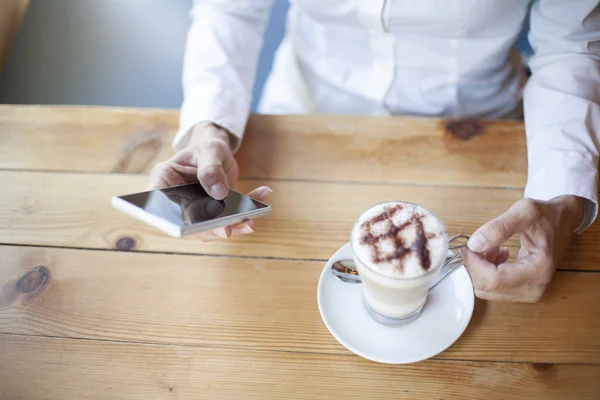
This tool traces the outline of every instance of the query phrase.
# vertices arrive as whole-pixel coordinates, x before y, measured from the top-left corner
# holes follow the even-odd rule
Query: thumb
[[[222,200],[229,194],[229,184],[226,172],[230,164],[235,162],[229,149],[224,142],[216,141],[211,141],[204,143],[200,150],[195,153],[195,157],[198,165],[197,173],[197,177],[200,183],[209,195],[217,200]]]
[[[524,199],[517,202],[504,213],[485,224],[476,231],[469,240],[467,244],[469,249],[474,252],[481,253],[502,244],[515,234],[523,231],[529,227],[538,217],[539,213],[536,203],[530,199]]]

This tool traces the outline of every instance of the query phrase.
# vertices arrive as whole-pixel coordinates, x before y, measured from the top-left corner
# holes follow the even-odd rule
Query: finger
[[[198,239],[202,242],[209,242],[221,239],[221,238],[215,235],[214,232],[210,231],[206,232],[203,232],[198,234],[196,237]]]
[[[525,234],[521,234],[520,236],[521,248],[529,254],[529,253],[538,252],[541,250],[539,246],[536,246],[536,245],[530,236],[530,235]]]
[[[192,151],[187,149],[178,152],[166,161],[156,164],[150,173],[149,179],[148,190],[172,186],[194,182],[196,178],[197,171]]]
[[[224,169],[224,165],[227,161],[229,152],[225,143],[219,141],[215,141],[207,144],[196,152],[195,157],[198,164],[197,176],[199,181],[208,194],[212,197],[218,200],[222,200],[228,195],[229,189],[227,177]]]
[[[209,242],[223,239],[222,234],[218,235],[217,234],[214,229],[213,230],[201,232],[197,234],[194,235],[194,238],[199,240],[203,242]]]
[[[506,292],[524,285],[540,284],[545,285],[550,282],[552,275],[546,276],[542,271],[546,271],[550,269],[543,265],[544,261],[541,256],[531,255],[514,263],[503,263],[497,266],[485,260],[482,256],[467,249],[462,249],[461,253],[466,267],[470,274],[476,289],[489,292]]]
[[[160,189],[161,188],[183,184],[187,183],[184,177],[174,169],[172,165],[167,162],[163,162],[156,165],[152,170],[150,175],[148,184],[146,190]]]
[[[267,186],[262,186],[260,187],[255,189],[248,193],[248,196],[255,199],[260,201],[264,200],[270,196],[273,192],[271,188]]]
[[[497,289],[498,282],[497,267],[492,263],[488,261],[479,254],[473,252],[465,248],[461,248],[460,253],[463,258],[464,264],[470,275],[475,289],[487,291]]]
[[[514,263],[503,263],[498,266],[498,273],[499,279],[505,287],[514,288],[524,285],[539,284],[546,284],[550,282],[553,270],[547,265],[550,261],[541,256],[535,254],[531,254],[523,258],[519,259]],[[545,271],[551,271],[547,274]]]
[[[530,295],[525,292],[507,293],[491,292],[479,290],[475,289],[475,295],[482,300],[504,302],[510,302],[533,303],[539,299]]]
[[[494,263],[500,251],[500,247],[498,245],[487,250],[484,254],[484,258],[489,262]]]
[[[223,239],[227,239],[232,236],[232,230],[231,226],[225,226],[227,227],[222,227],[214,229],[213,232],[218,238]]]
[[[228,149],[227,156],[223,164],[223,168],[227,179],[227,183],[228,187],[232,187],[236,182],[238,178],[239,172],[238,165],[232,153]]]
[[[232,231],[231,227],[221,227],[208,231],[199,233],[197,237],[202,241],[206,242],[211,241],[222,239],[227,239],[232,236]]]
[[[506,247],[494,247],[484,253],[483,258],[487,261],[497,266],[498,265],[506,262],[510,255],[510,250]]]
[[[515,295],[506,294],[502,293],[490,292],[482,290],[476,288],[475,291],[475,295],[479,298],[483,300],[492,301],[503,301],[510,302]]]
[[[495,265],[499,265],[505,263],[509,259],[510,255],[510,251],[507,247],[503,247],[499,252],[496,258],[493,262]]]
[[[522,245],[517,255],[517,259],[521,259],[526,257],[530,254],[528,250]]]
[[[186,148],[180,151],[179,151],[169,158],[166,162],[167,164],[186,166],[193,167],[197,167],[197,161],[194,156],[194,150],[190,148]]]
[[[193,167],[184,165],[174,164],[170,164],[173,170],[177,172],[181,177],[185,179],[185,183],[193,183],[198,182],[197,175],[197,167]]]
[[[154,176],[156,177],[151,177],[145,189],[147,191],[165,188],[169,186],[168,182],[161,176]]]
[[[485,300],[509,302],[534,303],[538,302],[542,299],[547,287],[547,284],[537,284],[528,284],[513,288],[509,288],[501,291],[493,291],[474,290],[477,297]]]
[[[232,236],[236,236],[247,235],[253,233],[255,230],[255,226],[254,222],[249,220],[232,226]]]
[[[202,169],[198,169],[198,179],[206,192],[212,197],[217,200],[222,200],[226,198],[229,192],[229,189],[227,185],[227,179],[224,170],[218,166],[210,166]]]
[[[535,201],[528,199],[524,199],[517,202],[501,215],[493,219],[478,229],[471,237],[468,242],[469,249],[474,252],[482,253],[495,246],[499,246],[515,234],[528,228],[533,222],[539,218],[539,212]]]
[[[187,148],[180,151],[164,162],[157,164],[156,169],[152,169],[151,175],[155,172],[161,173],[159,172],[167,170],[171,173],[177,173],[183,177],[187,177],[187,181],[184,183],[190,183],[196,180],[197,170],[197,166],[193,151]]]
[[[197,236],[197,238],[204,242],[208,242],[218,240],[226,239],[230,237],[247,235],[254,232],[255,228],[254,221],[249,220],[234,225],[222,228],[218,228],[213,230],[200,233]]]

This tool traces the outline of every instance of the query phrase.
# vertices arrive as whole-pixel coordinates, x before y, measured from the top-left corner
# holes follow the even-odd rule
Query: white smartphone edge
[[[224,218],[217,219],[212,221],[191,225],[182,230],[182,235],[186,235],[204,231],[206,231],[221,227],[232,225],[251,219],[255,219],[265,215],[271,211],[271,207],[262,202],[260,203],[263,204],[267,207],[238,214]]]
[[[166,233],[173,237],[180,238],[183,233],[180,227],[144,211],[143,209],[139,208],[117,196],[113,196],[111,202],[113,207],[134,218]]]
[[[177,238],[191,234],[211,230],[217,228],[231,225],[242,222],[249,219],[254,219],[268,214],[271,210],[271,206],[257,200],[255,200],[266,206],[263,208],[207,222],[195,224],[182,228],[176,225],[147,212],[140,208],[124,200],[118,196],[113,196],[111,201],[114,208],[136,219],[162,231],[173,237]]]

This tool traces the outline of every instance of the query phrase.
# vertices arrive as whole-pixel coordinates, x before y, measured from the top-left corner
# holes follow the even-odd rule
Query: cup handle
[[[429,291],[433,290],[437,286],[458,269],[464,265],[461,255],[458,253],[447,259],[441,269],[458,260],[460,261],[448,271],[439,278],[435,283],[430,286]],[[460,234],[451,238],[449,241],[450,246],[449,247],[450,250],[456,250],[466,246],[466,242],[464,243],[459,243],[452,245],[453,242],[456,242],[461,239],[468,241],[469,236],[465,234]]]

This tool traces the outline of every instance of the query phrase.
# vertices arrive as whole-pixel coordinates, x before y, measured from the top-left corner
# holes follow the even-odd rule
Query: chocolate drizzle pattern
[[[391,207],[387,207],[385,211],[369,220],[362,223],[361,227],[367,232],[361,238],[362,244],[369,246],[372,250],[372,261],[377,264],[384,262],[389,262],[396,261],[396,267],[401,273],[403,269],[402,259],[411,254],[415,254],[419,259],[424,270],[427,271],[431,268],[431,258],[428,246],[429,240],[438,236],[434,233],[426,233],[423,224],[424,214],[414,214],[411,219],[399,225],[395,225],[391,220],[393,216],[404,208],[401,204]],[[413,243],[406,244],[400,235],[403,230],[413,225],[416,230],[416,237]],[[392,241],[394,250],[388,255],[382,257],[378,244],[381,240],[389,239]],[[386,232],[376,235],[372,233],[371,228],[373,225],[386,220],[390,220],[390,225]]]

